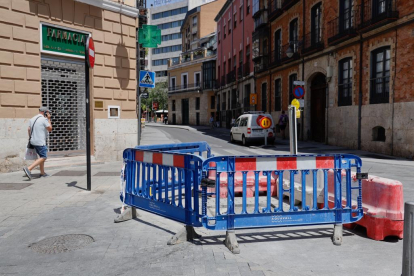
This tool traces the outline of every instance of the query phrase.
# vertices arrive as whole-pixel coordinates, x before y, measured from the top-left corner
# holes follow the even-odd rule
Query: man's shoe
[[[27,167],[24,167],[23,170],[28,178],[30,179],[28,180],[32,180],[32,178],[31,173]]]
[[[50,175],[46,173],[42,174],[41,173],[40,177],[43,178],[49,177]]]

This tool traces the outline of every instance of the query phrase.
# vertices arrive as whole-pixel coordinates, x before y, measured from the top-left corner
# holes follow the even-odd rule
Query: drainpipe
[[[398,28],[396,28],[395,31],[395,48],[394,71],[393,92],[392,101],[392,126],[391,145],[391,155],[394,155],[394,128],[395,104],[395,85],[397,62],[397,48],[398,38],[398,34],[397,32]]]
[[[361,124],[362,116],[361,118],[362,108],[362,80],[363,74],[362,70],[363,66],[363,44],[362,35],[360,35],[360,51],[359,56],[360,54],[359,71],[359,90],[358,109],[358,143],[357,141],[358,150],[361,150]]]

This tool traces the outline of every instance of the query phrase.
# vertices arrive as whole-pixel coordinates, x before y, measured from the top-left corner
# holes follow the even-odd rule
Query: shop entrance
[[[325,120],[326,98],[326,79],[324,74],[318,73],[313,79],[311,83],[311,126],[312,140],[319,142],[325,142]]]
[[[86,118],[85,95],[85,66],[83,62],[61,59],[42,57],[41,61],[42,93],[42,106],[48,106],[52,113],[52,118],[53,130],[49,135],[48,142],[48,148],[50,152],[70,152],[74,153],[78,152],[84,154],[86,147]]]

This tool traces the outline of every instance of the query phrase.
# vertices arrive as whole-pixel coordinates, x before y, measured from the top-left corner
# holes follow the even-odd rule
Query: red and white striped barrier
[[[323,169],[333,169],[335,166],[334,157],[326,157],[323,156],[319,157],[259,157],[253,158],[249,157],[245,158],[235,158],[235,171],[264,171],[287,170],[300,170]]]
[[[147,151],[141,151],[137,150],[135,153],[135,161],[136,161],[161,165],[168,166],[172,167],[185,168],[184,160],[184,156],[182,155],[163,153],[159,153]]]

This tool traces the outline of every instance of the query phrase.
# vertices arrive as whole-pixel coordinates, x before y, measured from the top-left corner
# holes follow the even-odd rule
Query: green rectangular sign
[[[84,58],[85,54],[85,45],[88,34],[78,32],[53,26],[47,25],[42,25],[42,51],[61,54],[64,55]]]

